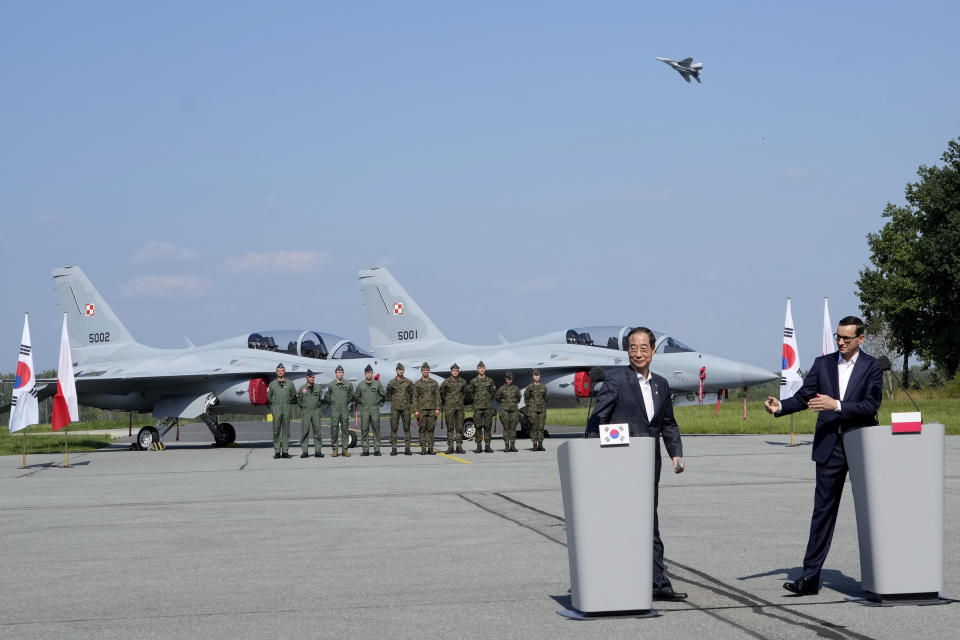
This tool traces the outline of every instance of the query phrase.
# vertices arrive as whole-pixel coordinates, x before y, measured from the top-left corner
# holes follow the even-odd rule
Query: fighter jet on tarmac
[[[542,383],[547,385],[551,406],[573,406],[578,398],[589,397],[594,384],[602,381],[605,370],[627,365],[626,337],[631,326],[601,326],[574,328],[520,341],[488,346],[467,345],[448,340],[386,268],[374,268],[358,272],[363,292],[372,349],[377,356],[391,361],[428,362],[434,374],[447,375],[450,365],[456,362],[467,376],[480,359],[484,361],[488,374],[500,385],[506,370],[514,370],[516,384],[522,387],[531,382],[530,369],[539,368],[542,372]],[[652,369],[666,378],[674,392],[698,392],[702,373],[705,374],[703,391],[714,391],[752,386],[777,379],[778,375],[758,367],[698,352],[665,333],[655,332],[657,338]]]
[[[140,344],[133,337],[79,267],[67,266],[52,271],[61,309],[68,314],[69,334],[79,403],[104,409],[150,413],[159,420],[156,427],[143,427],[138,434],[136,443],[141,450],[155,446],[178,418],[201,418],[210,430],[217,445],[227,445],[235,441],[234,426],[218,421],[223,413],[265,415],[267,386],[280,362],[285,365],[288,378],[299,387],[303,385],[308,367],[315,372],[318,385],[334,381],[336,365],[343,365],[346,379],[355,381],[363,377],[362,370],[369,362],[376,370],[393,371],[393,363],[381,363],[349,341],[331,334],[307,330],[262,330],[203,346],[178,349],[159,349]],[[56,387],[55,383],[43,391],[51,397]],[[351,432],[351,446],[356,438]]]
[[[687,58],[678,62],[667,58],[657,57],[655,58],[667,64],[680,73],[686,82],[690,84],[690,76],[694,77],[700,84],[700,74],[703,64],[699,62],[693,64],[693,58]]]

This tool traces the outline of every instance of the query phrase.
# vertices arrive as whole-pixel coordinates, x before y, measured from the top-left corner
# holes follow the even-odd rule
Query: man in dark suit
[[[877,413],[882,399],[882,372],[875,358],[860,350],[864,337],[863,323],[858,317],[848,316],[841,320],[835,335],[839,351],[816,358],[799,391],[781,403],[775,397],[767,397],[765,409],[777,417],[808,409],[818,412],[811,458],[816,462],[816,485],[809,537],[801,575],[798,579],[784,583],[783,587],[798,596],[813,595],[819,592],[821,569],[830,547],[848,468],[841,434],[848,429],[878,425]]]
[[[605,424],[628,423],[630,437],[643,437],[662,438],[676,473],[684,471],[682,447],[679,431],[674,415],[671,395],[666,379],[648,370],[654,354],[655,336],[649,328],[637,327],[628,334],[628,351],[630,366],[621,368],[608,375],[598,395],[596,405],[587,425],[585,437],[599,437],[599,425]],[[687,599],[687,593],[675,592],[664,572],[663,545],[659,531],[657,510],[661,460],[660,447],[657,441],[655,460],[653,573],[653,600],[679,601]]]

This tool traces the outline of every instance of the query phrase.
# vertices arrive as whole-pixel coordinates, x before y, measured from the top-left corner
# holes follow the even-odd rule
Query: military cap
[[[505,372],[505,379],[512,380],[513,378],[513,372],[508,370],[508,371]]]
[[[483,367],[485,367],[486,366],[482,360],[478,362],[477,367],[478,368],[482,366]]]
[[[276,369],[285,368],[283,364],[284,363],[280,363],[275,367],[278,368]]]
[[[430,365],[426,362],[422,362],[424,363],[420,366],[421,370],[425,369],[429,370],[430,369]]]
[[[405,368],[403,364],[399,362],[398,362],[396,366],[396,370],[402,371],[406,369]]]
[[[365,372],[373,372],[373,370],[372,366],[368,364],[365,368],[364,371]]]
[[[540,369],[536,368],[533,368],[531,372],[532,375],[541,375]]]
[[[308,377],[315,376],[315,373],[310,369],[308,369],[306,373],[307,378]]]
[[[344,371],[342,365],[338,365],[335,370],[335,372],[338,371]]]
[[[458,364],[457,363],[453,363],[450,367],[451,370],[455,370],[453,369],[459,370],[460,368]]]

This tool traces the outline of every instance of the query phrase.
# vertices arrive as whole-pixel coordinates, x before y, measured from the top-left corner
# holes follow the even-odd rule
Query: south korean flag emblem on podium
[[[600,442],[601,446],[620,446],[629,444],[629,433],[628,424],[623,423],[613,424],[600,425],[599,429],[600,435]]]

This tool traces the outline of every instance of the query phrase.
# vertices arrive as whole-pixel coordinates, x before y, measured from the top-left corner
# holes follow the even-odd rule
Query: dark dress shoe
[[[676,592],[672,588],[660,589],[653,589],[652,599],[658,601],[668,601],[677,602],[686,600],[688,597],[688,593]]]
[[[819,590],[818,582],[811,581],[802,577],[795,581],[788,581],[783,584],[783,588],[797,596],[801,596],[814,595],[818,594]]]

